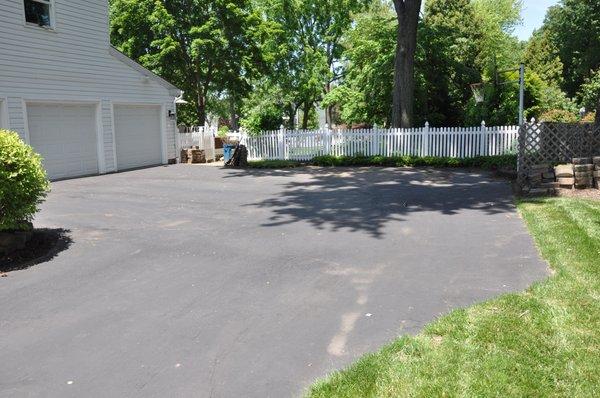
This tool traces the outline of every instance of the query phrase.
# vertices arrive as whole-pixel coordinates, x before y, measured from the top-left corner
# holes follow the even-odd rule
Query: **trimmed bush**
[[[305,164],[299,162],[290,160],[259,160],[257,161],[249,161],[248,164],[249,168],[262,169],[275,169],[292,168],[301,166]]]
[[[300,162],[289,160],[273,160],[253,161],[249,162],[249,168],[284,168],[297,167],[307,165],[312,165],[324,167],[430,167],[446,168],[451,167],[478,168],[492,170],[496,170],[502,168],[511,168],[516,170],[517,156],[513,155],[483,156],[468,158],[432,157],[402,156],[387,157],[381,156],[338,156],[340,157],[326,155],[317,157],[308,162]]]
[[[484,156],[469,158],[431,157],[401,156],[390,157],[376,156],[354,156],[350,157],[346,156],[339,157],[331,156],[325,156],[315,157],[310,163],[314,165],[326,167],[337,166],[368,166],[391,167],[417,167],[421,166],[436,167],[469,167],[489,169],[497,169],[503,167],[514,167],[516,170],[516,155],[502,155],[498,156]]]
[[[38,211],[38,207],[43,201],[49,189],[49,184],[39,155],[34,152],[32,148],[21,140],[17,133],[5,130],[0,130],[0,230],[13,230],[26,229],[34,215]]]

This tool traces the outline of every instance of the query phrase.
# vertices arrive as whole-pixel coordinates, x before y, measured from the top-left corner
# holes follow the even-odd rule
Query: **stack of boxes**
[[[206,163],[205,151],[201,150],[196,147],[188,149],[181,149],[181,163],[185,163],[189,164],[196,163]]]

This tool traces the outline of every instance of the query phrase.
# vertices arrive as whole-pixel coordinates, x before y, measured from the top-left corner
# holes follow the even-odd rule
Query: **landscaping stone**
[[[594,170],[594,165],[590,164],[586,164],[582,165],[574,165],[574,171],[577,172],[585,172]]]
[[[593,175],[591,171],[581,171],[579,172],[575,172],[574,175],[576,179],[586,179],[592,177],[592,175]]]
[[[555,173],[556,177],[560,178],[561,177],[573,177],[574,175],[573,165],[571,164],[565,164],[563,165],[557,165],[555,168]]]
[[[572,160],[574,165],[583,165],[592,163],[592,159],[590,158],[573,158],[573,160]]]
[[[571,187],[574,185],[575,181],[574,177],[559,177],[558,176],[557,181],[560,186],[566,186]]]

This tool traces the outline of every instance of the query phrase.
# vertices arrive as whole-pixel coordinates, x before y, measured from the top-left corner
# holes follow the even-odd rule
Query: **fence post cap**
[[[481,125],[482,127],[486,126],[486,124],[485,120],[482,120]]]
[[[536,121],[535,117],[532,117],[530,121],[531,123],[535,123]]]
[[[427,120],[425,123],[425,127],[427,127],[427,129],[430,125],[430,124]]]

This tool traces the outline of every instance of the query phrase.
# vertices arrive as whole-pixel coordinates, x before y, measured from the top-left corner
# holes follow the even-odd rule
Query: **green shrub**
[[[596,112],[589,112],[581,119],[581,123],[594,123],[596,118]]]
[[[230,130],[228,126],[224,125],[218,128],[217,135],[219,138],[223,138],[226,137]]]
[[[550,110],[544,113],[540,117],[540,122],[549,122],[570,123],[574,123],[578,122],[578,118],[577,114],[569,111],[558,109],[553,109],[555,110]]]
[[[370,166],[393,167],[468,167],[490,169],[497,169],[503,167],[511,167],[516,168],[516,155],[500,155],[498,156],[482,156],[470,158],[430,157],[406,156],[395,156],[391,157],[377,156],[321,156],[313,158],[310,163],[317,166],[327,167],[340,166]]]
[[[261,160],[257,161],[248,161],[248,168],[263,169],[273,169],[292,168],[301,166],[302,164],[296,161],[288,160]]]
[[[15,132],[0,130],[0,230],[22,229],[27,227],[27,222],[31,221],[38,208],[39,204],[43,201],[48,191],[49,186],[45,171],[42,165],[40,156],[34,152],[32,148],[24,143]]]
[[[352,156],[337,156],[327,155],[315,157],[310,162],[301,162],[289,160],[269,160],[253,161],[249,162],[249,168],[270,168],[272,169],[297,167],[307,165],[311,165],[323,167],[426,167],[449,168],[455,167],[472,168],[478,168],[490,170],[496,170],[502,168],[511,168],[516,170],[517,156],[513,154],[489,156],[481,156],[469,158],[431,157],[407,156],[409,155],[388,157],[382,156],[366,156],[362,155]]]

